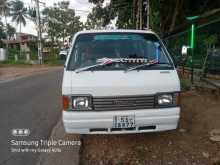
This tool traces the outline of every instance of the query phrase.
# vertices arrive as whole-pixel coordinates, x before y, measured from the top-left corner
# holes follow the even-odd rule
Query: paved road
[[[61,116],[61,102],[60,98],[62,77],[62,69],[56,70],[58,69],[43,73],[37,74],[23,78],[4,83],[0,83],[0,165],[34,165],[37,161],[39,154],[35,153],[13,153],[10,151],[11,147],[11,140],[22,141],[26,140],[30,141],[44,139],[42,140],[46,140],[49,136],[53,128]],[[15,128],[26,128],[30,129],[30,136],[26,137],[15,137],[11,135],[11,129]]]

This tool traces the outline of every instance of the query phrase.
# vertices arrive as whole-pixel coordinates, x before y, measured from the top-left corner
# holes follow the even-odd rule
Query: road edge
[[[53,139],[62,139],[62,140],[66,139],[70,139],[74,140],[78,139],[81,143],[81,145],[76,147],[74,146],[72,146],[70,151],[62,151],[61,158],[59,158],[58,158],[55,156],[56,152],[53,156],[53,153],[48,153],[48,155],[45,153],[40,153],[40,154],[36,163],[36,165],[52,165],[50,164],[57,165],[61,165],[52,158],[53,157],[58,159],[62,159],[63,164],[68,165],[68,163],[71,163],[71,165],[80,165],[81,159],[80,161],[81,157],[82,150],[82,144],[81,137],[80,135],[70,134],[66,134],[63,127],[62,118],[59,118],[59,119],[53,128],[49,137],[48,140]],[[76,155],[72,155],[70,154],[73,152]],[[72,156],[69,156],[67,155],[69,154]],[[62,158],[65,157],[64,158],[63,160]],[[61,136],[63,137],[60,137]],[[51,162],[52,161],[54,162]]]
[[[0,80],[0,84],[3,83],[11,82],[12,81],[25,78],[33,75],[42,74],[52,71],[54,71],[62,69],[62,67],[52,67],[43,69],[40,70],[36,70],[32,72],[28,73],[24,74],[26,75],[18,74],[5,80]]]

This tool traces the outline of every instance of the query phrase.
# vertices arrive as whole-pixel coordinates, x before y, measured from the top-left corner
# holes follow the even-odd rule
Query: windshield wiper
[[[101,66],[106,66],[106,65],[118,62],[121,62],[117,59],[113,60],[115,59],[105,58],[101,58],[103,59],[99,59],[96,61],[103,61],[99,63],[97,63],[97,64],[84,67],[76,69],[75,70],[76,73],[80,73],[80,72],[88,70],[92,68],[95,68]]]
[[[129,68],[124,71],[127,72],[140,68],[147,66],[149,66],[161,64],[166,64],[170,66],[172,65],[169,63],[161,63],[157,61],[153,60],[150,61],[150,62],[139,65],[134,66]]]

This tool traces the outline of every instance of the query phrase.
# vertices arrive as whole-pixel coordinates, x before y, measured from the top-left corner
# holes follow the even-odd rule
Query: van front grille
[[[124,96],[98,97],[93,97],[93,100],[94,110],[100,111],[111,110],[128,110],[145,109],[149,109],[154,108],[154,95],[135,95],[133,96]]]

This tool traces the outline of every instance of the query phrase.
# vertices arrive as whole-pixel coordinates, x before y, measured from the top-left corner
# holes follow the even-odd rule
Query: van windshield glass
[[[90,67],[86,69],[89,70],[106,70],[118,70],[125,69],[132,66],[139,65],[151,60],[156,60],[158,64],[151,67],[143,67],[139,68],[142,70],[146,69],[163,68],[171,67],[172,65],[170,60],[165,52],[166,52],[158,39],[155,35],[151,34],[127,33],[91,33],[87,34],[81,34],[77,37],[73,48],[71,54],[70,59],[68,65],[68,70],[75,70],[80,68],[97,65],[97,67]],[[102,61],[106,62],[106,60],[113,60],[118,62],[109,63],[108,65],[98,65],[96,64],[102,63]]]

